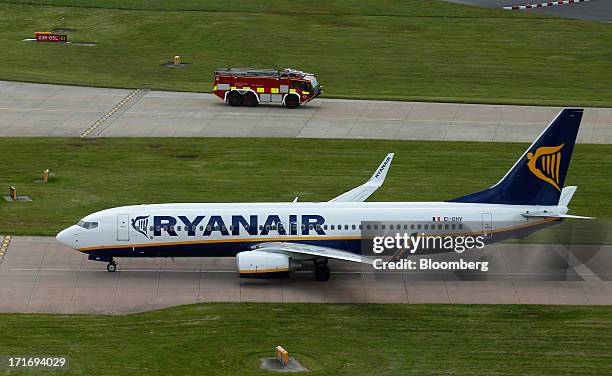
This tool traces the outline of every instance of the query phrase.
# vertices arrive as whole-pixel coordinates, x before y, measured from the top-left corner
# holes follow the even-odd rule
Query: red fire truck
[[[321,94],[322,90],[313,74],[291,69],[281,71],[270,69],[236,68],[220,68],[215,71],[213,94],[224,100],[231,106],[255,106],[261,103],[279,103],[288,108],[295,108],[310,101]]]

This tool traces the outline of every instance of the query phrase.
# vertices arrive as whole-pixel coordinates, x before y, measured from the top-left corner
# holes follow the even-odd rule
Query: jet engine
[[[299,268],[301,264],[292,260],[288,255],[277,253],[259,251],[255,250],[256,251],[247,251],[241,252],[236,255],[236,263],[241,277],[252,277],[250,278],[277,276],[286,276],[291,271]]]

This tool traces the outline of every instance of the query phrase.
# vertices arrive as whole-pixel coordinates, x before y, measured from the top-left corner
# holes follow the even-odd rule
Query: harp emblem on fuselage
[[[559,187],[560,179],[559,173],[560,171],[560,166],[562,155],[561,149],[565,146],[562,144],[554,147],[540,147],[536,149],[535,153],[528,152],[527,157],[528,161],[527,165],[530,171],[538,178],[550,184],[560,191],[562,189]]]
[[[147,237],[148,220],[149,216],[148,215],[146,216],[139,216],[131,220],[132,225],[133,229]]]

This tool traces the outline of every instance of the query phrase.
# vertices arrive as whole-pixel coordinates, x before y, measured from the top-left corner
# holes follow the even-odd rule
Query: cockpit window
[[[93,229],[98,227],[98,222],[87,222],[82,220],[78,222],[77,225],[86,229]]]

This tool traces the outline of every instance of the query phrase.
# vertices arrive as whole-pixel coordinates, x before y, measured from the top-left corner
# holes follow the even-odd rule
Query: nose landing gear
[[[112,259],[111,259],[107,265],[107,271],[110,272],[115,272],[117,268],[117,262]]]

